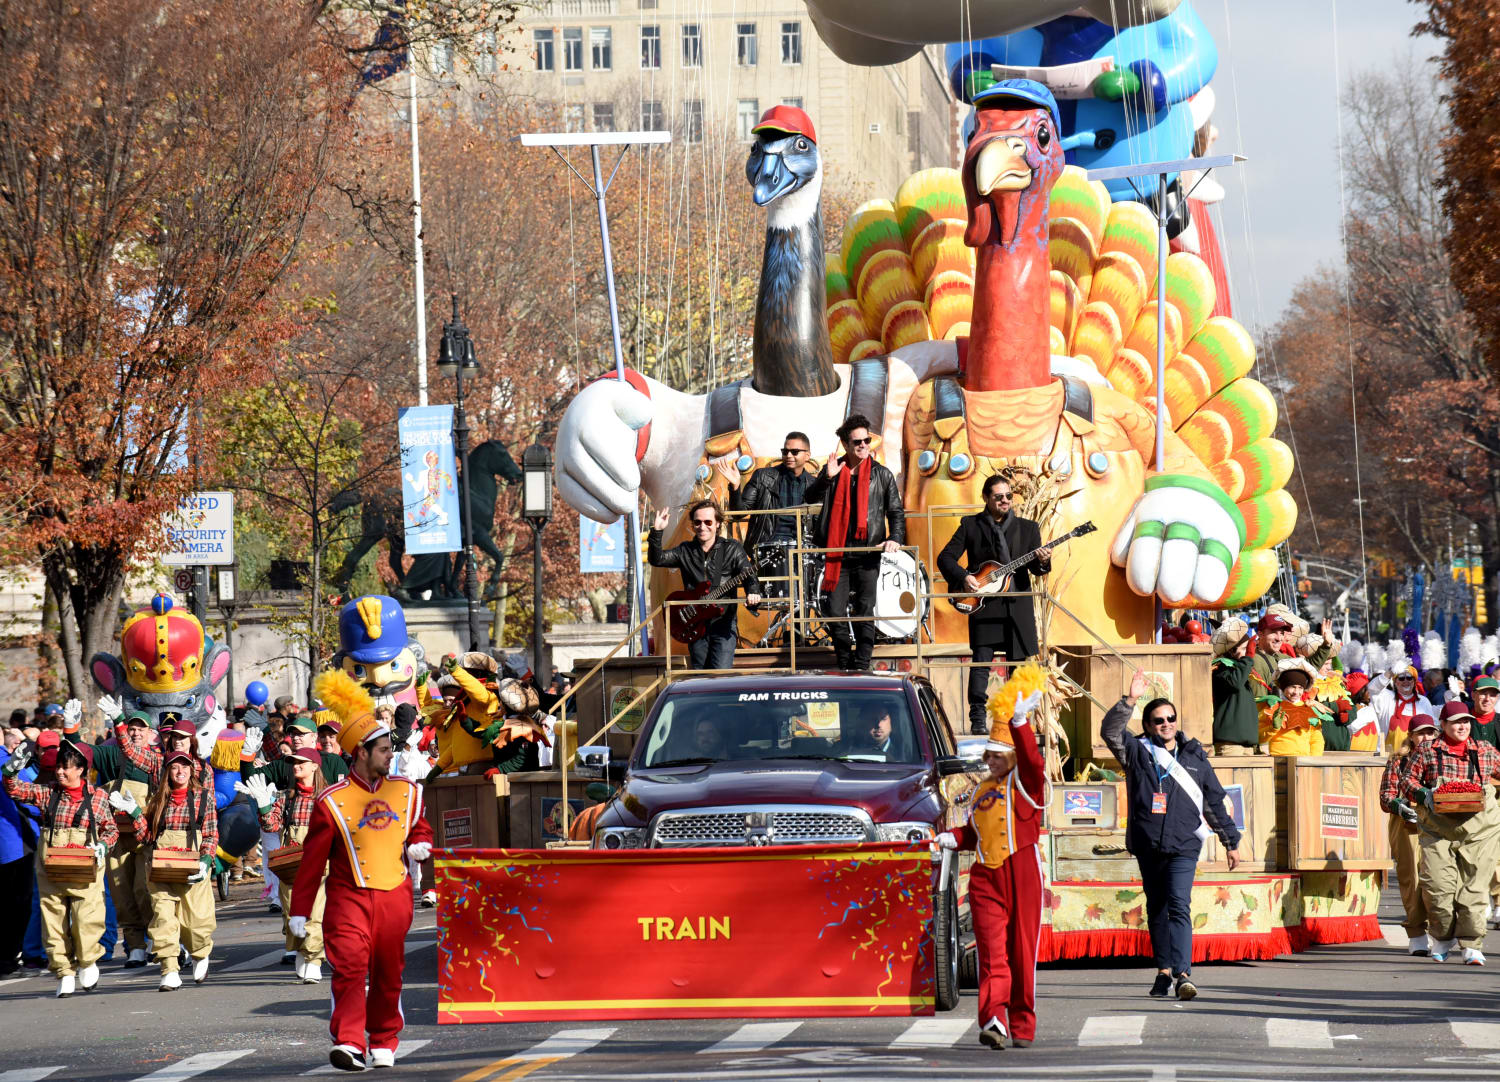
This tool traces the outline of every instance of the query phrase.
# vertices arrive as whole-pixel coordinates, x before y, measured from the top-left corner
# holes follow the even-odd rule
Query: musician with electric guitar
[[[658,510],[648,537],[648,562],[654,567],[679,569],[685,589],[670,596],[667,600],[702,599],[697,605],[668,607],[673,638],[688,645],[691,664],[694,669],[732,669],[737,637],[737,606],[715,602],[732,597],[737,589],[743,586],[746,601],[753,607],[761,601],[760,586],[753,565],[738,541],[722,535],[722,516],[714,501],[706,499],[695,502],[687,511],[692,538],[667,550],[662,547],[663,532],[671,516],[669,509]]]
[[[983,485],[984,510],[964,518],[936,561],[951,593],[965,592],[975,597],[950,599],[952,605],[969,616],[969,637],[974,662],[991,662],[997,654],[1014,664],[1037,653],[1036,623],[1030,590],[1032,576],[1050,573],[1052,549],[1068,537],[1043,544],[1038,524],[1013,513],[1013,488],[1005,474],[994,474]],[[970,669],[968,687],[970,733],[988,733],[985,704],[990,669],[981,663]],[[1067,537],[1094,530],[1086,523]],[[1024,596],[995,596],[1006,591]]]

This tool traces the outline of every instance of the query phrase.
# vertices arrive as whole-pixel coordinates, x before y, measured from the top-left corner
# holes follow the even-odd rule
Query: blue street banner
[[[624,573],[626,560],[625,539],[625,524],[623,518],[607,525],[598,523],[580,514],[579,518],[580,534],[580,571],[584,573]]]
[[[405,538],[407,551],[413,555],[459,551],[462,546],[461,521],[453,436],[453,406],[443,406],[402,408],[398,415],[398,436],[400,447]]]

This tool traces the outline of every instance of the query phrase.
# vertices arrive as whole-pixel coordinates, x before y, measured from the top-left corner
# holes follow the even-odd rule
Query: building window
[[[695,23],[683,24],[682,31],[682,65],[686,68],[697,68],[702,66],[702,37],[699,25]]]
[[[753,129],[759,118],[758,99],[741,99],[737,102],[736,115],[736,122],[738,137],[741,141],[751,141],[754,137]]]
[[[641,26],[640,33],[640,42],[641,46],[640,65],[642,69],[656,70],[661,68],[661,34],[660,27],[655,25]]]
[[[703,139],[703,102],[697,99],[684,101],[684,140],[689,143],[701,143]]]
[[[555,71],[555,38],[553,29],[535,29],[534,34],[534,43],[536,59],[536,71]]]
[[[495,74],[497,66],[497,41],[495,32],[491,31],[481,32],[477,45],[475,63],[476,70],[481,74]]]
[[[802,64],[802,47],[801,26],[800,22],[782,22],[781,27],[781,56],[782,64]]]
[[[666,129],[663,105],[661,101],[643,101],[640,108],[641,114],[641,131],[658,131]]]
[[[592,107],[593,130],[600,132],[611,132],[615,131],[614,112],[614,107],[612,103],[595,103]]]
[[[454,65],[454,50],[451,42],[441,41],[433,45],[430,57],[432,69],[434,74],[441,77],[447,77],[453,75]]]
[[[584,106],[580,104],[570,104],[564,106],[564,131],[569,132],[582,132],[584,128]]]
[[[658,0],[639,0],[639,10],[654,10],[658,8]]]
[[[803,98],[799,96],[795,97],[785,97],[781,99],[781,104],[801,109],[803,106]]]
[[[757,32],[755,23],[736,23],[737,63],[741,66],[757,66]]]
[[[563,71],[583,71],[583,33],[582,28],[563,28]]]
[[[592,27],[590,31],[591,65],[592,69],[598,71],[609,71],[612,67],[612,33],[610,27]]]

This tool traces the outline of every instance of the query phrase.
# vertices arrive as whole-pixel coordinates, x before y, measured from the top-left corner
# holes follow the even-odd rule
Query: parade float
[[[1278,577],[1277,547],[1292,533],[1298,509],[1285,488],[1294,466],[1270,391],[1256,379],[1254,343],[1232,316],[1221,254],[1206,206],[1223,193],[1188,161],[1174,163],[1164,193],[1091,180],[1085,167],[1204,154],[1211,144],[1213,46],[1188,3],[1162,2],[1139,25],[1117,26],[1058,8],[992,28],[1017,39],[968,42],[951,56],[955,84],[971,104],[959,169],[927,169],[855,212],[826,253],[820,201],[823,172],[812,118],[788,105],[770,109],[755,130],[746,176],[768,219],[749,378],[689,395],[631,369],[584,386],[567,409],[556,434],[556,485],[568,504],[601,523],[638,510],[641,497],[670,512],[666,544],[686,538],[681,512],[696,498],[729,503],[729,485],[772,463],[788,430],[810,433],[814,469],[838,450],[832,431],[854,411],[871,418],[875,452],[903,486],[911,563],[892,562],[896,608],[886,607],[876,665],[929,676],[950,718],[962,719],[967,622],[929,578],[934,559],[993,472],[1005,471],[1044,539],[1096,527],[1057,553],[1036,607],[1051,692],[1042,712],[1054,785],[1044,842],[1046,885],[1041,960],[1149,954],[1144,897],[1135,861],[1125,852],[1121,787],[1098,725],[1138,668],[1180,709],[1186,736],[1211,744],[1210,647],[1156,642],[1162,611],[1253,609]],[[1318,758],[1247,756],[1214,759],[1245,841],[1234,874],[1210,839],[1192,901],[1196,959],[1263,959],[1316,944],[1381,938],[1375,913],[1389,855],[1377,794],[1382,758],[1342,753]],[[562,706],[616,760],[630,755],[643,715],[685,649],[669,637],[661,603],[680,583],[661,571],[650,576],[654,652],[582,665],[578,687]],[[739,669],[828,666],[816,647],[755,650],[773,637],[776,615],[741,611]],[[817,555],[809,538],[781,566],[792,608],[816,635],[815,606],[797,607],[808,577],[795,559]],[[959,817],[978,776],[968,772],[941,778],[947,806]],[[563,774],[551,800],[567,816],[584,779]],[[808,5],[830,45],[842,32],[824,8]],[[1017,63],[1060,89],[1016,76]],[[868,5],[871,20],[892,5]]]

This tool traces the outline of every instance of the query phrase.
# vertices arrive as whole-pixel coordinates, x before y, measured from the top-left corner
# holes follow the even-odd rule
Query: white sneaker
[[[306,963],[301,953],[299,952],[294,963],[294,973],[297,980],[300,981],[304,978]]]
[[[75,988],[75,977],[71,974],[67,974],[59,978],[57,993],[56,994],[57,998],[65,998],[74,994]]]
[[[395,1062],[395,1054],[393,1049],[383,1048],[370,1049],[370,1059],[369,1066],[373,1068],[386,1068],[393,1067]]]
[[[1471,948],[1465,948],[1463,952],[1463,961],[1465,965],[1484,966],[1486,961],[1482,950]]]
[[[304,965],[301,978],[303,984],[316,984],[321,982],[321,965],[317,962],[309,962]]]
[[[330,1052],[330,1063],[337,1069],[348,1071],[361,1071],[367,1068],[363,1056],[363,1050],[347,1045],[336,1045]]]
[[[182,982],[177,970],[163,972],[159,986],[159,991],[172,991],[180,989]]]
[[[1431,943],[1428,935],[1424,934],[1409,937],[1408,954],[1418,956],[1425,955],[1431,950]]]
[[[98,983],[100,974],[98,964],[91,964],[80,970],[78,982],[80,988],[85,991],[93,989]]]
[[[427,890],[421,896],[421,903],[424,908],[433,908],[437,903],[437,896],[435,890]]]
[[[200,984],[204,982],[208,973],[210,962],[210,956],[205,956],[194,961],[192,970],[192,974],[194,982]]]

